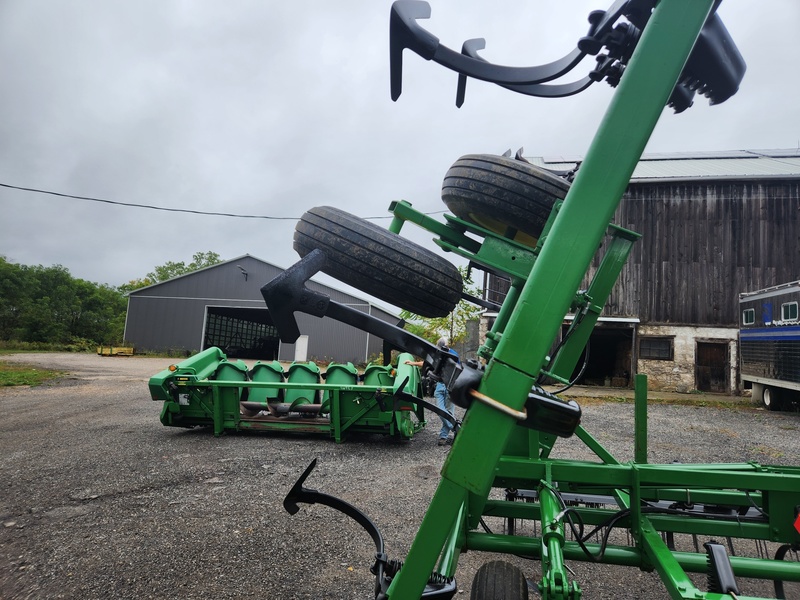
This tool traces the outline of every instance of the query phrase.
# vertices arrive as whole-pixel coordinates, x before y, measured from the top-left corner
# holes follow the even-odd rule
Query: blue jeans
[[[449,393],[444,383],[437,382],[434,392],[434,397],[439,408],[447,411],[450,415],[454,415],[454,405],[450,398]],[[447,439],[453,428],[453,426],[451,422],[440,416],[442,423],[442,427],[439,433],[439,439]]]

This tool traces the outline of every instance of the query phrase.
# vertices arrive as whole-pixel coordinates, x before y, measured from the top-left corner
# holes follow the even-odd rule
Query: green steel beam
[[[510,481],[524,482],[546,479],[547,468],[552,470],[554,480],[568,482],[581,486],[596,486],[606,488],[631,488],[635,481],[632,471],[636,471],[639,487],[711,490],[716,489],[720,490],[731,489],[796,493],[800,488],[800,468],[766,466],[751,464],[710,465],[706,468],[681,468],[689,465],[673,464],[652,464],[644,465],[622,464],[604,464],[558,459],[551,459],[546,462],[504,455],[498,462],[496,475]]]
[[[479,389],[480,393],[505,405],[512,411],[522,411],[531,387],[544,364],[552,341],[555,337],[654,128],[713,4],[713,0],[665,0],[659,3],[642,35],[592,144],[525,284],[515,310],[489,363]],[[393,581],[388,594],[392,600],[417,600],[449,533],[441,524],[452,525],[467,491],[486,498],[494,477],[494,471],[516,422],[515,417],[476,401],[467,413],[463,426],[443,467],[442,478],[403,567]]]
[[[476,253],[480,248],[480,242],[465,235],[463,230],[458,230],[413,209],[411,204],[404,200],[391,202],[389,210],[394,216],[392,223],[388,229],[395,233],[399,233],[403,222],[408,221],[416,224],[424,229],[433,233],[454,246],[459,246]]]
[[[639,373],[635,377],[634,430],[635,437],[634,448],[634,462],[645,465],[648,461],[647,452],[648,442],[647,437],[648,437],[647,388],[647,375]]]
[[[634,244],[641,236],[633,232],[617,227],[611,227],[613,234],[608,248],[585,294],[586,301],[584,306],[579,310],[565,336],[563,343],[545,372],[549,376],[561,381],[568,381],[588,343],[595,326]]]

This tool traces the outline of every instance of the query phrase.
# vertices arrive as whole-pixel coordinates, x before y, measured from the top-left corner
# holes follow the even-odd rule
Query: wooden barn
[[[628,387],[634,373],[648,373],[651,388],[689,392],[693,390],[738,393],[738,294],[800,279],[800,149],[643,155],[613,220],[616,224],[643,234],[621,275],[591,339],[590,359],[582,378],[582,383]],[[574,169],[580,158],[528,158],[536,165],[560,171]],[[484,286],[487,299],[496,301],[504,296],[506,283],[488,275]]]

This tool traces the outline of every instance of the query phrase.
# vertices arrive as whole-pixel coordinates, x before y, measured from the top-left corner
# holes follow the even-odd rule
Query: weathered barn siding
[[[797,278],[800,265],[800,182],[769,180],[754,181],[635,183],[629,187],[614,218],[616,224],[643,234],[636,246],[614,289],[604,314],[638,316],[643,323],[659,323],[734,326],[738,323],[738,292],[759,289]]]
[[[764,177],[706,177],[633,180],[614,215],[613,223],[641,234],[642,238],[635,245],[602,313],[606,317],[626,317],[639,319],[636,338],[669,338],[672,354],[668,360],[635,359],[634,371],[649,374],[652,388],[689,391],[709,382],[701,379],[698,348],[712,346],[724,355],[724,365],[728,370],[723,382],[719,376],[719,363],[714,367],[715,379],[712,387],[734,392],[738,390],[736,333],[738,325],[738,294],[743,291],[760,289],[800,278],[800,181],[796,175]],[[490,274],[484,282],[484,293],[489,300],[500,304],[508,289],[508,281]],[[599,264],[606,248],[601,247],[582,285],[585,290]],[[689,163],[698,169],[702,159]]]
[[[761,180],[680,183],[668,182],[631,184],[614,216],[613,223],[642,234],[642,239],[636,243],[604,310],[604,315],[639,317],[642,322],[735,326],[738,322],[738,292],[760,289],[798,278],[800,270],[800,181]],[[488,299],[500,303],[508,289],[508,282],[491,275],[485,284]],[[592,277],[604,253],[601,248],[584,284]]]

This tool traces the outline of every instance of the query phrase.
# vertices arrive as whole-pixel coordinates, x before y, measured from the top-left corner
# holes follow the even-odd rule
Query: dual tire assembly
[[[323,272],[361,291],[419,316],[433,318],[449,315],[461,299],[463,284],[459,270],[448,261],[433,252],[367,220],[330,206],[320,206],[307,211],[296,225],[293,247],[302,258],[315,249],[321,250],[327,258]],[[554,204],[566,196],[570,184],[563,179],[524,161],[498,156],[481,154],[463,156],[450,167],[443,181],[442,199],[450,211],[457,217],[523,244],[535,246]]]

